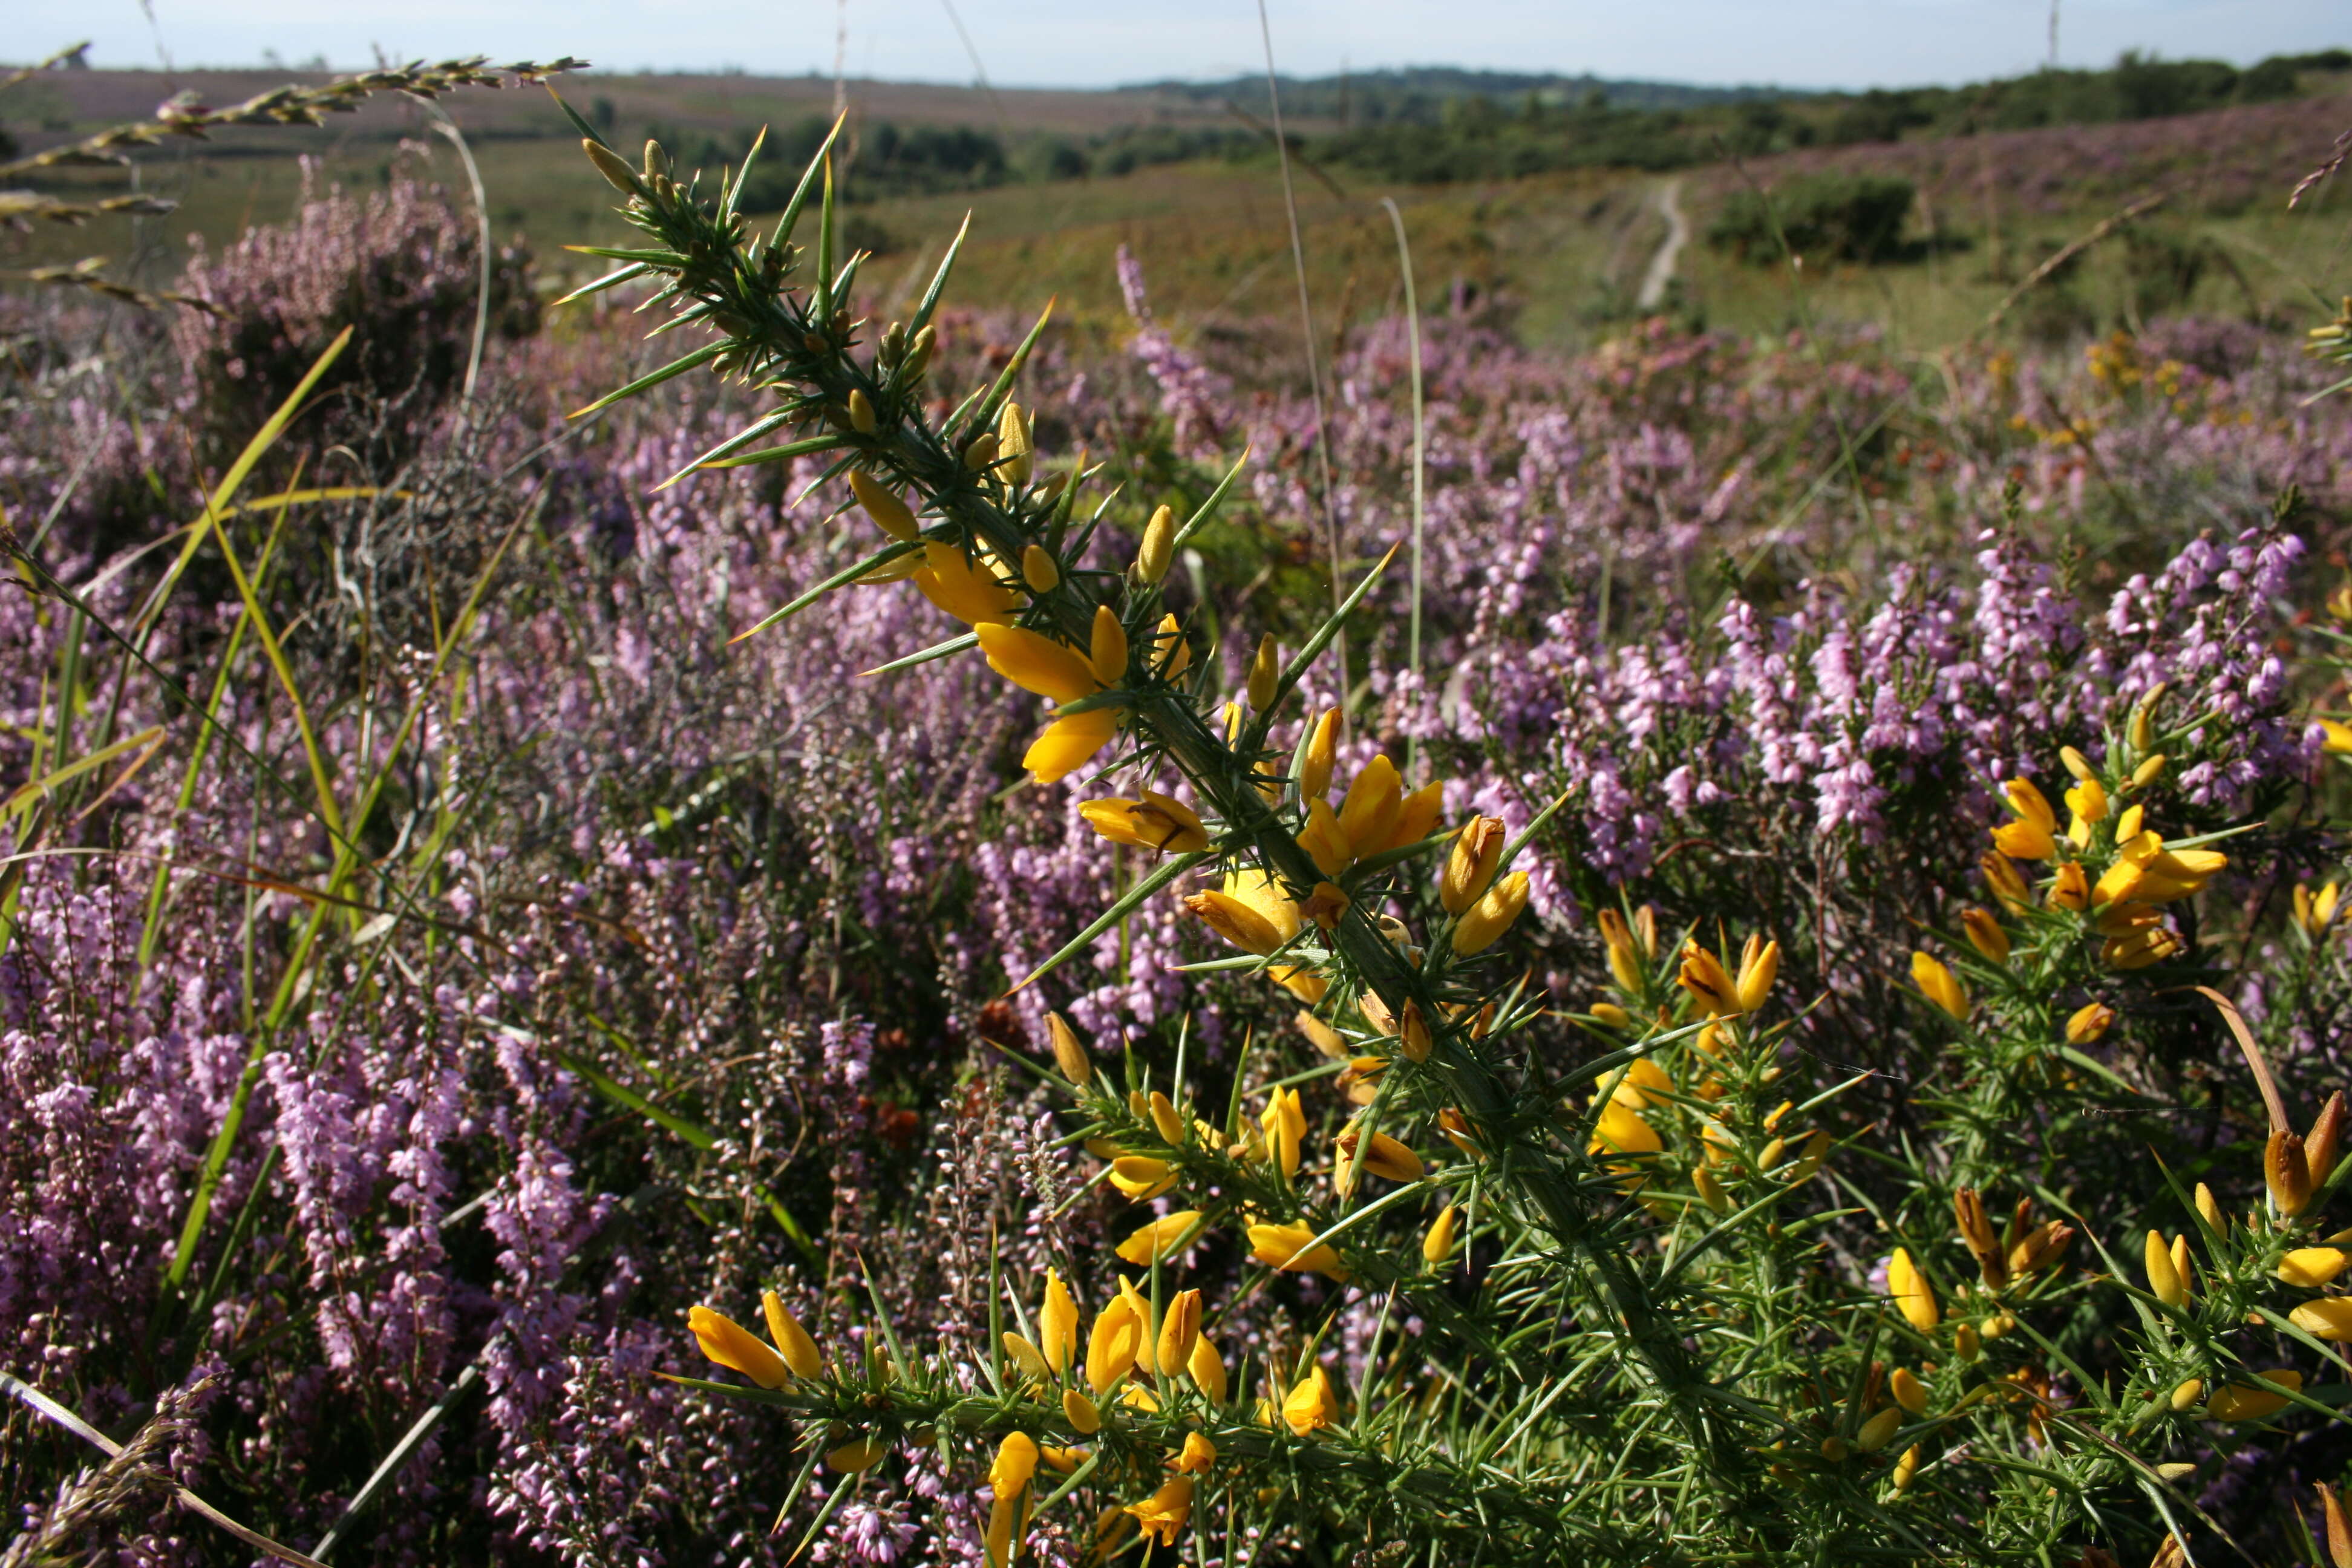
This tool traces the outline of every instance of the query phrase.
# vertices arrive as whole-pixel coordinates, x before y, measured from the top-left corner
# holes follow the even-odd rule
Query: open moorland
[[[1433,70],[1285,84],[1286,132],[1245,82],[1062,93],[672,77],[404,67],[346,81],[271,73],[31,72],[0,92],[0,1566],[256,1563],[1407,1568],[2352,1563],[2352,55],[2159,62],[1899,93],[1790,95]]]

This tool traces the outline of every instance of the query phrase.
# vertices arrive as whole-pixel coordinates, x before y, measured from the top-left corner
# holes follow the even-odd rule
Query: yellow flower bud
[[[1893,1476],[1894,1486],[1898,1495],[1907,1491],[1915,1479],[1921,1458],[1921,1447],[1915,1444],[1906,1448],[1896,1463]]]
[[[1956,1021],[1966,1022],[1972,1005],[1967,993],[1947,966],[1925,952],[1914,952],[1911,962],[1911,971],[1915,984],[1928,1000]]]
[[[2007,933],[1990,911],[1980,908],[1970,908],[1963,912],[1961,919],[1965,933],[1971,945],[1986,959],[1996,964],[2005,963],[2011,951],[2011,942]]]
[[[1272,705],[1280,672],[1279,649],[1272,632],[1263,636],[1247,674],[1247,696],[1252,708],[1262,712]]]
[[[1899,1407],[1915,1417],[1924,1416],[1927,1409],[1928,1394],[1926,1386],[1907,1369],[1897,1367],[1889,1374],[1888,1390]]]
[[[1022,559],[1022,569],[1024,580],[1034,593],[1042,594],[1050,592],[1059,584],[1060,577],[1058,564],[1051,552],[1039,544],[1033,542],[1024,547]]]
[[[851,488],[860,506],[878,528],[891,538],[911,543],[920,535],[914,511],[900,498],[862,469],[853,468],[848,476]]]
[[[1735,998],[1740,1012],[1751,1013],[1759,1010],[1776,982],[1780,955],[1777,941],[1764,941],[1751,934],[1744,947],[1739,973],[1734,987]]]
[[[1424,1261],[1433,1267],[1444,1262],[1454,1247],[1457,1205],[1448,1205],[1443,1208],[1425,1234],[1422,1247]]]
[[[1155,672],[1165,680],[1174,683],[1190,667],[1192,656],[1191,646],[1184,637],[1175,616],[1171,613],[1163,616],[1155,631],[1152,641],[1152,665]]]
[[[869,398],[862,390],[854,389],[848,394],[847,407],[852,426],[859,435],[873,435],[877,424],[875,409]]]
[[[1073,1429],[1082,1436],[1092,1436],[1101,1428],[1102,1421],[1098,1409],[1092,1400],[1075,1388],[1064,1392],[1061,1402],[1066,1419]]]
[[[1047,1018],[1053,1053],[1057,1066],[1068,1081],[1081,1088],[1090,1080],[1093,1071],[1087,1050],[1066,1020],[1057,1013],[1049,1013]]]
[[[1505,822],[1499,817],[1475,816],[1461,829],[1451,848],[1440,879],[1441,904],[1449,915],[1460,916],[1481,898],[1493,881],[1507,836]],[[1621,932],[1623,924],[1612,910],[1603,910],[1603,921],[1615,921]]]
[[[961,460],[964,468],[971,472],[980,472],[987,469],[996,461],[1000,442],[998,437],[992,432],[983,434],[969,444],[964,450]]]
[[[1114,738],[1122,716],[1118,709],[1106,707],[1055,718],[1040,734],[1024,753],[1021,763],[1041,784],[1055,783],[1086,764]]]
[[[1172,510],[1164,504],[1155,509],[1145,528],[1134,569],[1135,576],[1143,584],[1157,584],[1165,576],[1172,562],[1176,531]]]
[[[2209,1185],[2200,1181],[2197,1185],[2194,1195],[2195,1206],[2209,1226],[2218,1235],[2227,1234],[2228,1222]]]
[[[2096,776],[2095,772],[2082,752],[2071,745],[2061,748],[2061,761],[2070,774],[2079,782],[2094,780]]]
[[[634,196],[640,193],[637,173],[619,155],[597,141],[583,137],[581,143],[593,166],[622,195]]]
[[[1330,785],[1342,721],[1341,709],[1333,706],[1318,717],[1306,748],[1299,782],[1300,798],[1310,801],[1327,798]]]
[[[1144,1328],[1130,1304],[1123,1298],[1115,1298],[1098,1313],[1089,1335],[1085,1365],[1085,1379],[1091,1392],[1097,1397],[1132,1371],[1139,1355]]]
[[[2204,1388],[2203,1379],[2190,1377],[2178,1384],[2169,1395],[2168,1405],[2174,1413],[2183,1413],[2194,1406],[2202,1396]]]
[[[1202,1293],[1197,1288],[1179,1292],[1165,1310],[1155,1349],[1155,1367],[1172,1377],[1178,1370],[1188,1367],[1200,1333],[1203,1311]]]
[[[1906,1248],[1899,1247],[1894,1250],[1887,1268],[1886,1289],[1911,1327],[1922,1333],[1932,1332],[1940,1321],[1940,1311],[1931,1284],[1916,1265]]]
[[[1105,688],[1118,685],[1126,675],[1129,656],[1129,641],[1123,624],[1108,605],[1097,608],[1090,637],[1090,667],[1097,681]]]
[[[1080,803],[1079,813],[1096,831],[1109,839],[1160,854],[1198,852],[1209,848],[1210,837],[1198,815],[1181,802],[1155,791],[1144,790],[1139,799],[1109,798]]]
[[[2179,1308],[2187,1302],[2187,1287],[2177,1267],[2172,1247],[2160,1232],[2153,1229],[2148,1232],[2144,1250],[2144,1267],[2150,1293],[2166,1305]]]
[[[1041,1348],[1045,1360],[1056,1374],[1066,1372],[1071,1363],[1076,1342],[1079,1315],[1074,1298],[1055,1269],[1047,1269],[1045,1295],[1040,1314]]]
[[[1213,1342],[1205,1333],[1200,1333],[1185,1363],[1185,1373],[1211,1404],[1221,1405],[1225,1402],[1228,1391],[1227,1380],[1223,1363]]]
[[[1030,419],[1018,404],[1008,400],[1001,411],[996,435],[1000,458],[996,471],[1009,486],[1019,486],[1028,483],[1034,470]]]
[[[2312,1188],[2308,1158],[2303,1138],[2290,1131],[2276,1129],[2269,1134],[2264,1153],[2264,1179],[2273,1202],[2281,1216],[2291,1218],[2302,1213],[2310,1202]]]
[[[1299,1166],[1307,1123],[1299,1093],[1296,1087],[1276,1089],[1259,1119],[1267,1147],[1285,1180],[1295,1176]]]
[[[1692,1178],[1695,1191],[1710,1210],[1719,1215],[1729,1215],[1732,1205],[1729,1196],[1716,1177],[1704,1167],[1694,1168]]]
[[[1854,1445],[1858,1451],[1866,1454],[1877,1452],[1889,1442],[1902,1425],[1904,1413],[1898,1406],[1890,1406],[1870,1417],[1857,1431]]]

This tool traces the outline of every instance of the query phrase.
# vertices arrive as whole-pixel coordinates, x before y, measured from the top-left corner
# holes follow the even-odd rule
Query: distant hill
[[[1761,100],[1794,100],[1812,95],[1769,86],[1714,87],[1654,80],[1606,79],[1589,74],[1517,73],[1417,66],[1306,79],[1277,76],[1285,115],[1353,125],[1436,121],[1450,101],[1478,97],[1519,108],[1531,101],[1545,107],[1580,106],[1598,100],[1617,108],[1682,109]],[[1228,100],[1262,113],[1266,100],[1266,79],[1255,75],[1205,82],[1171,79],[1129,84],[1114,91],[1214,103]]]

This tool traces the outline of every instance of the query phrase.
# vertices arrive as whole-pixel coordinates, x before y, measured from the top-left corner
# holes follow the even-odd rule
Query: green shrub
[[[1790,179],[1769,193],[1739,192],[1727,202],[1706,236],[1709,247],[1757,265],[1774,265],[1788,252],[1812,258],[1874,264],[1898,258],[1901,236],[1916,192],[1908,180],[1879,175],[1819,174]]]

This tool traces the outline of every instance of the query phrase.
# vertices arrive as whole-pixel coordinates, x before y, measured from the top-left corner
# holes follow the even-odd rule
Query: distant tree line
[[[1837,94],[1597,82],[1596,79],[1426,68],[1282,83],[1286,112],[1336,127],[1292,142],[1324,165],[1386,182],[1424,184],[1506,179],[1580,166],[1661,170],[1814,145],[1843,145],[2053,125],[2147,119],[2295,96],[2307,74],[2352,70],[2352,49],[2276,56],[2243,69],[2212,59],[2166,60],[2129,51],[2105,70],[2050,69],[1981,84]],[[979,128],[866,120],[848,128],[835,168],[842,198],[851,204],[1026,183],[1121,176],[1147,167],[1211,159],[1245,162],[1272,156],[1262,127],[1136,124],[1089,136],[1035,132],[1010,136]],[[775,128],[744,201],[753,212],[779,207],[831,121],[814,114]],[[1831,250],[1872,255],[1892,243],[1885,220],[1893,191],[1817,193]],[[646,126],[690,168],[738,164],[751,143],[749,132],[730,138]],[[1263,80],[1151,86],[1153,90],[1206,100],[1223,94],[1247,115],[1265,101]],[[1752,214],[1738,234],[1717,237],[1728,248],[1762,250],[1762,217]],[[599,100],[596,118],[609,124],[611,103]]]

